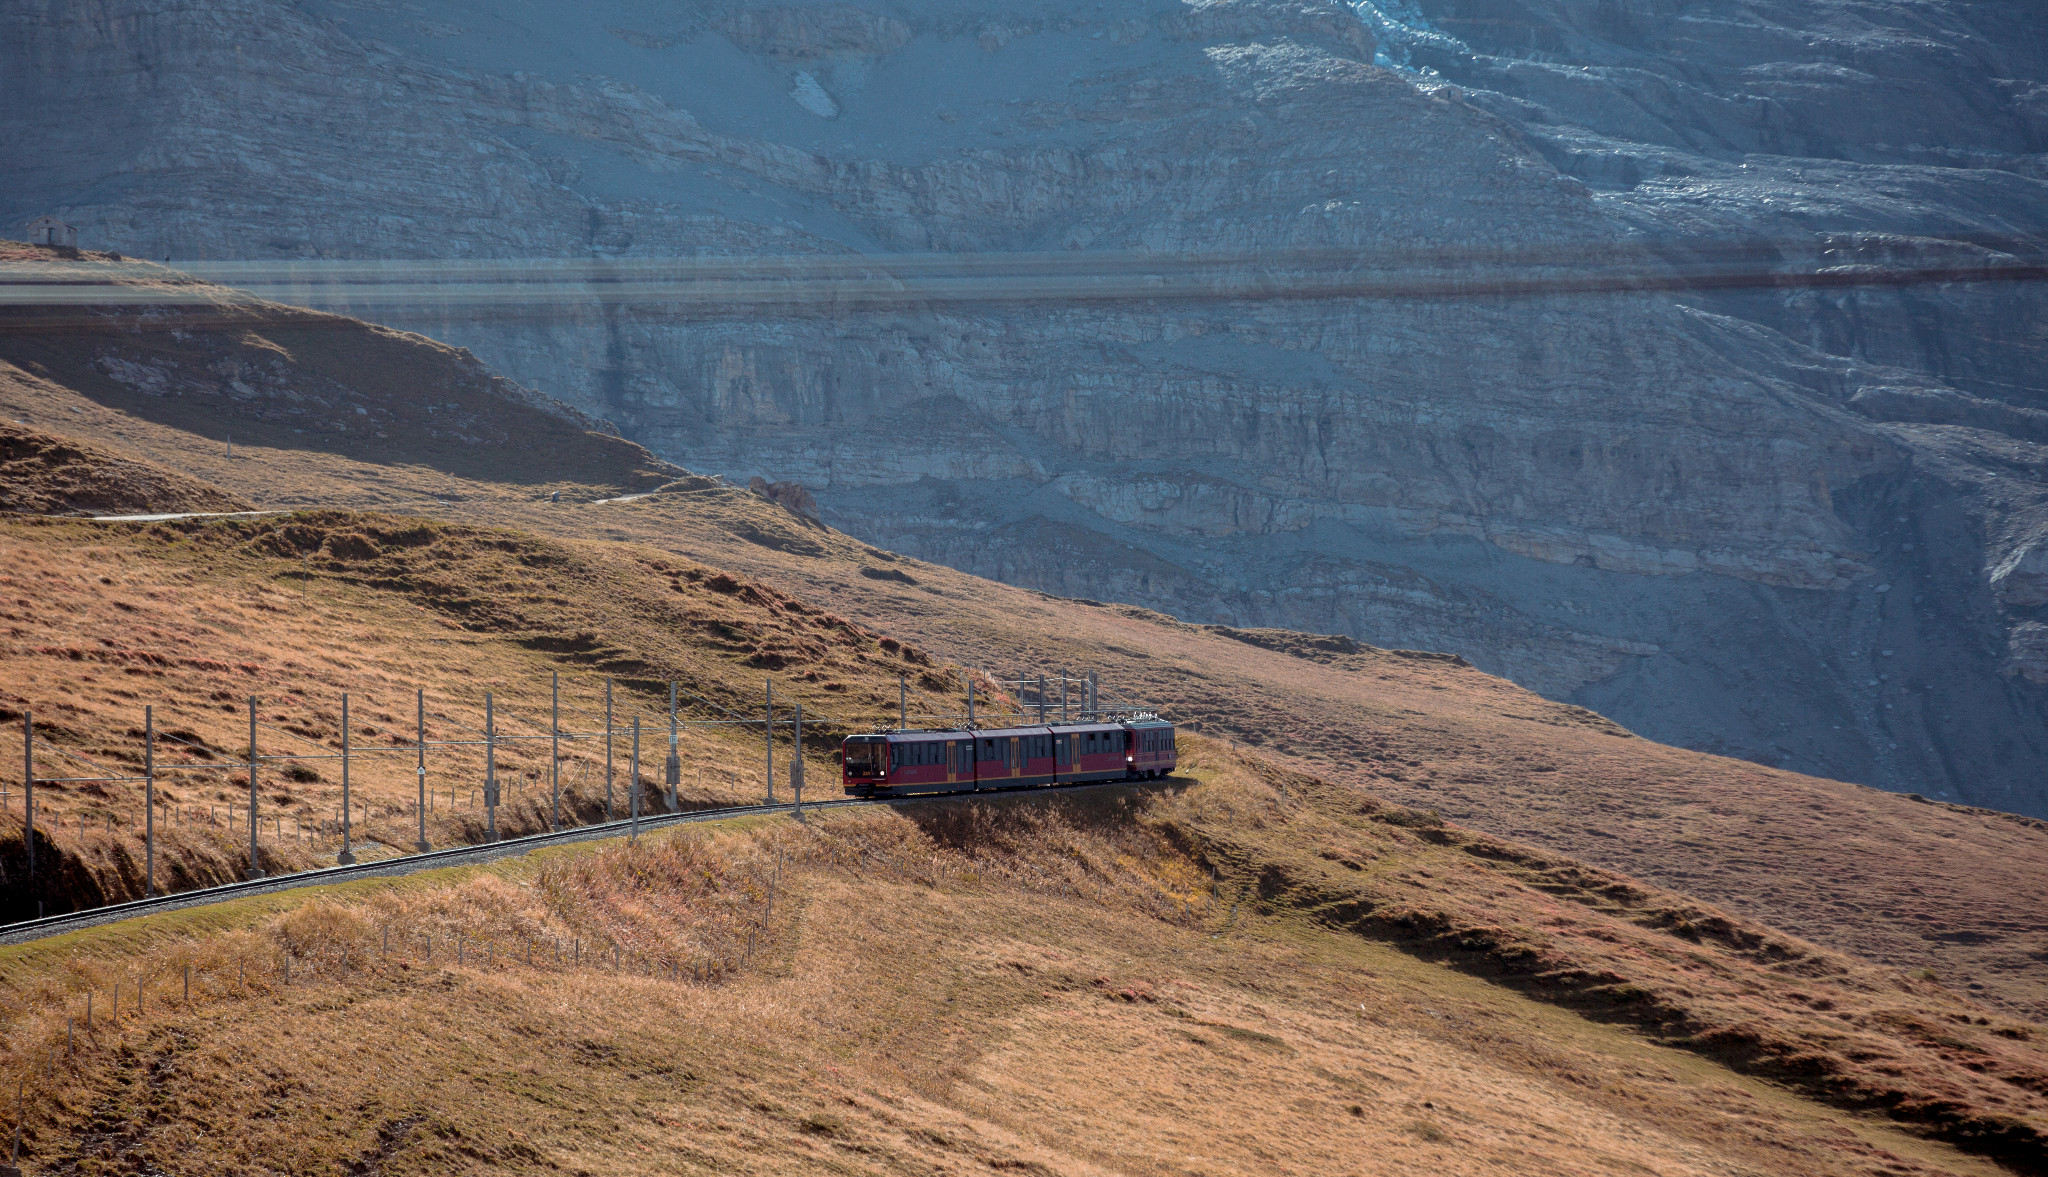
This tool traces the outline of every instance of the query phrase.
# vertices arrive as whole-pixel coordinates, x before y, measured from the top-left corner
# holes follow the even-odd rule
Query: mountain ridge
[[[2042,543],[2040,284],[1937,284],[1781,292],[1770,275],[2039,250],[2048,132],[2038,10],[2016,3],[1777,0],[1769,6],[1438,0],[1395,3],[927,3],[536,7],[515,18],[463,0],[437,0],[414,12],[326,0],[297,9],[251,0],[205,14],[123,0],[104,23],[5,7],[11,102],[56,120],[0,130],[0,212],[73,216],[95,243],[182,260],[776,258],[894,253],[1335,251],[1651,247],[1676,271],[1735,242],[1756,250],[1755,288],[1655,295],[1149,305],[1144,300],[702,316],[663,301],[570,300],[537,320],[426,299],[379,308],[375,290],[309,296],[462,344],[527,386],[550,390],[688,469],[805,484],[825,519],[880,546],[1066,596],[1133,601],[1195,622],[1347,634],[1375,645],[1437,647],[1662,740],[1955,801],[2042,814],[2048,644],[2032,570]],[[120,144],[105,156],[46,153],[64,135]]]

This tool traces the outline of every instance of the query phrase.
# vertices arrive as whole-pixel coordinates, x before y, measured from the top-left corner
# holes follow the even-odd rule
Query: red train
[[[856,796],[884,796],[997,789],[1158,777],[1170,774],[1177,765],[1174,724],[1154,717],[1126,722],[1040,725],[989,729],[895,732],[848,737],[840,754],[844,792]]]

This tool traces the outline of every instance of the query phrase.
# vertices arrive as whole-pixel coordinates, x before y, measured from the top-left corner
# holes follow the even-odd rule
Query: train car
[[[1169,774],[1176,765],[1173,724],[1149,716],[1129,723],[1092,723],[963,730],[891,732],[848,737],[841,748],[843,790],[850,796],[890,796],[1016,788],[1150,778]]]
[[[974,753],[974,789],[993,789],[1051,784],[1059,779],[1052,729],[1040,726],[972,730]]]
[[[844,792],[852,796],[903,795],[971,790],[975,787],[971,733],[956,731],[901,732],[850,737],[843,743],[841,753]]]
[[[1145,717],[1126,724],[1127,751],[1126,758],[1132,776],[1149,779],[1170,775],[1177,766],[1177,750],[1174,724],[1155,717]]]
[[[1120,779],[1128,775],[1126,731],[1123,725],[1110,723],[1056,725],[1050,729],[1055,743],[1058,779],[1060,783],[1084,783]]]

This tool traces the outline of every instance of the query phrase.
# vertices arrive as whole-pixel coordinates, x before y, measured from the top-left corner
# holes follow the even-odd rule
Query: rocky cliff
[[[1999,808],[2047,813],[2048,513],[2041,501],[2048,414],[2048,300],[2038,282],[1780,287],[1770,274],[1871,272],[2029,254],[2048,231],[2048,19],[2026,3],[1881,0],[1422,0],[1348,7],[1311,0],[681,4],[539,0],[515,10],[459,0],[107,1],[87,8],[0,0],[0,86],[17,118],[0,130],[0,216],[64,215],[90,244],[173,261],[1061,253],[1252,258],[1278,251],[1439,254],[1503,248],[1554,260],[1614,255],[1676,275],[1739,244],[1763,279],[1723,289],[1549,292],[1478,298],[1002,298],[852,309],[830,302],[741,314],[660,297],[575,299],[542,312],[376,294],[348,305],[463,345],[516,378],[612,420],[663,455],[696,469],[802,483],[827,520],[883,545],[1057,593],[1134,601],[1200,621],[1345,633],[1377,644],[1444,649],[1668,741]]]

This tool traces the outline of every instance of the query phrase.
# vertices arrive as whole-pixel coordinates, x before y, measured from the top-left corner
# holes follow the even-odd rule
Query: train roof
[[[970,738],[1003,738],[1013,736],[1114,731],[1140,726],[1173,726],[1164,720],[1144,719],[1128,724],[1120,722],[1073,723],[1055,723],[997,728],[950,729],[876,732],[846,737],[850,739],[881,739],[893,742],[916,742],[950,740]]]
[[[1015,735],[1027,735],[1121,731],[1125,725],[1119,723],[1103,722],[1099,723],[1052,723],[993,729],[982,728],[972,729],[972,734],[980,738],[1001,737]]]

